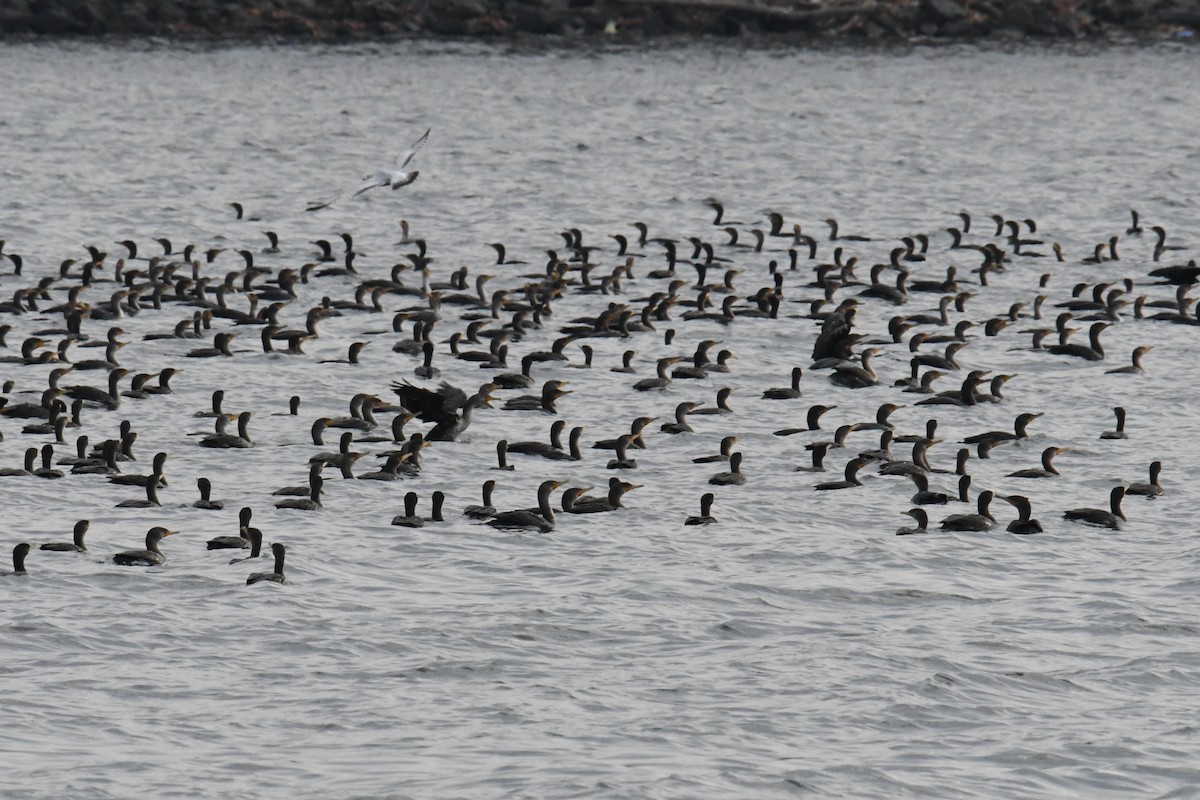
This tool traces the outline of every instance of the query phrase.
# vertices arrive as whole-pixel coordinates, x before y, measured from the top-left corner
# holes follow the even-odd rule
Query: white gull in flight
[[[416,180],[419,174],[417,170],[406,170],[407,166],[428,139],[431,129],[429,129],[409,148],[397,157],[392,168],[388,170],[380,170],[364,177],[361,186],[355,190],[347,192],[328,202],[310,206],[305,210],[314,211],[331,206],[341,201],[355,197],[373,188],[388,186],[395,190],[407,185]]]

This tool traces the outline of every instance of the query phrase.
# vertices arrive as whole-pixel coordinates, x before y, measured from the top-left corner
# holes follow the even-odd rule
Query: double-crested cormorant
[[[1027,438],[1027,426],[1035,419],[1043,415],[1041,411],[1036,413],[1022,413],[1015,418],[1013,432],[995,430],[966,437],[961,441],[966,444],[978,444],[987,440],[993,445],[1008,441]]]
[[[1122,407],[1118,406],[1113,408],[1117,423],[1115,430],[1102,432],[1099,439],[1124,439],[1128,438],[1125,431],[1126,415],[1126,410]]]
[[[324,481],[320,474],[311,474],[310,479],[310,493],[308,498],[291,498],[276,503],[275,507],[281,509],[292,509],[312,511],[322,508],[320,497]]]
[[[262,531],[256,527],[249,527],[244,530],[244,536],[250,540],[250,551],[249,555],[239,558],[231,559],[229,563],[233,564],[248,560],[256,559],[261,556],[262,540]]]
[[[839,222],[834,218],[829,218],[823,221],[830,227],[830,241],[854,241],[863,242],[872,241],[871,237],[859,235],[847,234],[839,235]]]
[[[225,332],[218,332],[214,337],[214,341],[212,346],[192,349],[185,354],[186,357],[193,358],[232,357],[234,353],[229,349],[232,340],[237,334]]]
[[[32,474],[37,477],[51,479],[55,479],[64,477],[64,473],[60,470],[54,469],[52,465],[53,461],[53,445],[47,444],[41,447],[42,467],[35,469]]]
[[[23,468],[14,468],[10,467],[0,468],[0,477],[25,477],[32,476],[39,451],[37,447],[28,447],[25,452]]]
[[[32,549],[32,545],[28,543],[20,543],[14,547],[12,553],[13,571],[13,575],[20,576],[28,575],[25,566],[25,561],[27,556]]]
[[[729,463],[729,471],[715,474],[709,479],[709,483],[715,485],[743,485],[747,480],[741,470],[741,465],[743,457],[741,452],[734,452],[730,454]]]
[[[212,392],[211,403],[211,410],[195,412],[193,416],[199,418],[213,418],[226,416],[222,409],[223,402],[225,395],[224,390],[219,389]]]
[[[802,428],[787,428],[775,431],[773,435],[780,436],[787,436],[799,433],[821,430],[820,425],[820,417],[829,411],[837,408],[837,405],[827,406],[818,404],[810,407],[806,416],[806,427]]]
[[[1025,535],[1041,533],[1043,529],[1039,521],[1031,517],[1032,511],[1030,502],[1027,497],[1018,495],[1011,495],[1001,497],[1017,509],[1019,515],[1018,519],[1010,521],[1005,529],[1011,533]]]
[[[1007,477],[1032,478],[1050,478],[1060,475],[1059,471],[1053,466],[1053,459],[1060,453],[1067,452],[1069,448],[1055,447],[1046,447],[1041,454],[1041,468],[1027,468],[1009,473]]]
[[[607,462],[606,469],[637,469],[637,460],[628,456],[628,450],[633,437],[629,434],[624,434],[617,439],[614,457]]]
[[[624,507],[621,502],[624,494],[642,486],[623,481],[617,477],[610,477],[608,491],[605,497],[572,496],[570,503],[564,496],[563,510],[569,513],[577,514],[586,513],[600,513],[614,511]]]
[[[144,486],[146,494],[146,499],[133,499],[121,501],[115,505],[119,508],[150,508],[161,507],[161,503],[157,495],[157,488],[163,479],[160,473],[152,473],[147,479]]]
[[[989,506],[995,494],[990,490],[985,490],[978,495],[977,502],[977,513],[959,514],[950,515],[941,521],[941,529],[953,531],[982,532],[991,530],[996,521],[989,511]]]
[[[890,415],[904,406],[891,403],[886,403],[879,406],[877,410],[874,422],[858,423],[853,426],[855,431],[871,430],[894,431],[895,425],[889,421]]]
[[[718,522],[711,514],[711,509],[715,499],[714,493],[709,492],[702,495],[700,503],[700,514],[688,516],[685,521],[685,525],[689,526],[714,524]]]
[[[470,425],[473,410],[483,406],[491,407],[491,394],[492,384],[483,384],[477,393],[470,397],[458,408],[443,395],[408,383],[393,383],[392,388],[398,394],[401,404],[419,419],[426,422],[433,422],[434,426],[425,436],[426,441],[455,441]]]
[[[929,532],[928,525],[928,513],[922,508],[913,508],[900,513],[902,513],[911,517],[916,521],[917,527],[913,528],[907,527],[902,527],[895,532],[899,536],[904,535],[923,534]]]
[[[667,374],[668,367],[681,359],[677,357],[666,357],[658,359],[656,367],[656,377],[642,379],[633,384],[633,388],[638,391],[648,391],[658,389],[665,389],[671,384],[672,380]]]
[[[1126,492],[1125,486],[1115,486],[1110,493],[1110,511],[1093,508],[1078,508],[1064,511],[1064,519],[1112,529],[1119,529],[1121,521],[1126,519],[1121,509],[1121,502]]]
[[[880,444],[878,448],[860,451],[859,457],[869,461],[874,460],[886,463],[890,463],[896,460],[889,449],[894,435],[891,430],[884,430],[881,434]]]
[[[677,405],[674,415],[674,421],[662,424],[659,429],[668,434],[677,434],[693,432],[693,429],[687,421],[687,415],[694,409],[700,405],[700,403],[690,402],[684,402]]]
[[[735,413],[728,403],[728,399],[735,390],[731,387],[723,387],[717,391],[714,406],[693,409],[690,413],[701,415],[722,415]]]
[[[506,450],[511,453],[531,454],[539,454],[548,450],[563,450],[561,435],[566,426],[566,421],[560,419],[551,424],[549,442],[532,440],[509,442]]]
[[[154,456],[150,475],[123,474],[109,476],[109,482],[118,485],[145,486],[153,475],[157,475],[159,486],[166,487],[167,482],[164,476],[164,468],[168,453],[160,452]]]
[[[434,346],[430,340],[426,339],[422,344],[423,363],[414,369],[414,373],[418,378],[429,379],[436,377],[441,374],[440,370],[433,366]]]
[[[248,506],[242,508],[239,513],[239,533],[235,536],[218,536],[207,541],[207,550],[222,549],[241,549],[250,547],[252,543],[247,535],[252,517],[252,509]]]
[[[556,521],[553,509],[549,500],[551,493],[557,488],[562,485],[562,481],[546,480],[541,483],[538,490],[538,511],[534,512],[527,509],[518,509],[496,513],[486,524],[501,529],[535,529],[541,532],[547,532],[553,529]]]
[[[924,476],[931,472],[945,470],[934,470],[927,460],[927,451],[931,444],[930,440],[920,439],[913,444],[911,461],[895,460],[881,465],[880,474],[891,475],[911,475],[918,474]]]
[[[845,468],[844,479],[839,481],[829,481],[820,483],[814,486],[814,490],[836,490],[850,488],[862,485],[862,481],[858,478],[858,472],[867,462],[866,458],[856,457],[848,462]]]
[[[806,445],[806,449],[812,452],[812,462],[811,466],[796,466],[793,471],[802,472],[825,472],[824,461],[825,455],[833,444],[829,442],[817,442]]]
[[[1089,345],[1082,345],[1069,343],[1052,345],[1044,349],[1053,354],[1073,356],[1093,361],[1103,360],[1105,355],[1099,338],[1102,331],[1110,326],[1107,322],[1094,322],[1089,329]]]
[[[211,499],[211,494],[212,488],[211,481],[205,477],[201,477],[197,479],[197,485],[201,498],[193,503],[192,507],[205,510],[221,510],[225,507],[223,501]]]
[[[392,520],[391,524],[397,526],[414,528],[419,527],[423,527],[425,523],[425,519],[416,513],[416,509],[419,499],[418,494],[414,491],[410,491],[405,494],[404,501],[404,513],[396,516]],[[437,515],[440,516],[440,508],[437,508]]]
[[[73,531],[73,542],[57,542],[45,543],[40,546],[41,550],[49,551],[70,552],[87,552],[87,548],[85,543],[84,538],[90,526],[90,520],[79,520],[75,525]]]
[[[930,418],[926,423],[925,434],[904,434],[895,437],[894,441],[897,443],[915,443],[919,441],[926,441],[931,445],[940,441],[936,436],[936,432],[938,424],[938,420],[934,418]]]
[[[1155,460],[1149,466],[1149,482],[1136,482],[1129,484],[1126,488],[1125,494],[1144,496],[1151,498],[1164,494],[1164,491],[1159,482],[1159,475],[1161,471],[1162,465],[1161,461]]]
[[[253,413],[249,411],[242,411],[237,418],[237,434],[230,434],[225,431],[228,418],[223,416],[216,418],[217,424],[216,432],[204,436],[199,443],[200,446],[208,448],[240,449],[252,447],[253,443],[248,432],[248,425]]]
[[[854,389],[878,385],[878,377],[871,365],[871,358],[881,352],[878,348],[867,348],[861,352],[861,363],[858,365],[848,362],[836,366],[829,380],[836,385]]]
[[[275,558],[273,572],[260,572],[249,575],[246,581],[247,585],[263,582],[272,582],[282,584],[287,583],[284,573],[284,567],[286,552],[285,546],[280,543],[272,543],[271,548]]]
[[[544,383],[540,396],[527,395],[507,400],[502,410],[536,410],[551,414],[557,414],[556,401],[560,397],[571,392],[562,388],[567,382],[559,380],[549,380]]]
[[[495,480],[489,479],[482,484],[482,505],[469,505],[464,508],[462,514],[473,519],[486,519],[495,515],[496,510],[492,503],[492,499],[496,484]]]
[[[116,440],[111,439],[101,443],[101,458],[89,457],[85,458],[81,457],[75,458],[71,471],[74,474],[95,474],[115,476],[120,474],[120,468],[117,460],[120,446]]]
[[[532,366],[535,360],[528,354],[521,359],[521,373],[503,373],[493,376],[492,381],[498,389],[520,389],[532,387],[535,382],[531,374]]]
[[[906,473],[916,486],[917,490],[910,501],[916,505],[947,504],[952,498],[944,493],[930,491],[928,478],[923,472],[915,471]]]
[[[582,455],[580,449],[580,440],[585,428],[582,426],[576,426],[571,431],[568,438],[568,449],[566,450],[552,448],[540,451],[536,454],[544,458],[552,460],[557,460],[578,461],[582,460]]]
[[[715,462],[728,461],[734,445],[739,440],[736,435],[724,436],[720,443],[720,454],[698,457],[693,459],[693,463],[711,463]]]
[[[802,367],[797,366],[792,369],[791,374],[791,386],[771,388],[764,391],[762,397],[765,399],[795,399],[801,397],[800,383],[803,373]]]
[[[1107,370],[1105,374],[1141,374],[1145,371],[1142,365],[1142,359],[1144,355],[1154,348],[1152,346],[1138,346],[1132,352],[1132,364],[1123,367]]]
[[[821,331],[816,340],[813,352],[813,360],[818,361],[823,359],[840,357],[846,346],[853,343],[856,339],[851,332],[856,312],[855,301],[849,300],[844,302],[824,320]]]
[[[156,525],[147,532],[145,542],[145,549],[120,552],[113,556],[113,560],[116,564],[126,566],[154,566],[164,563],[166,559],[159,548],[159,544],[164,537],[178,533]]]
[[[633,420],[630,427],[630,439],[628,446],[635,449],[645,449],[645,444],[642,436],[642,432],[648,424],[658,419],[658,417],[638,417]],[[599,440],[592,445],[592,449],[615,449],[617,441],[617,436],[611,439]]]
[[[672,379],[705,379],[708,375],[706,367],[710,362],[708,351],[719,342],[712,340],[703,340],[698,344],[693,356],[693,364],[689,366],[676,367],[671,374]]]

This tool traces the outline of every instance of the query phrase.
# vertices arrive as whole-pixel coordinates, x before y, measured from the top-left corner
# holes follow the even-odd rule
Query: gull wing
[[[422,148],[426,142],[432,129],[430,127],[411,147],[399,155],[395,161],[395,166],[401,169],[407,165],[411,160]]]
[[[390,184],[390,175],[385,172],[378,172],[364,178],[363,183],[355,190],[348,191],[327,202],[306,207],[306,211],[316,211],[357,196],[371,189]]]

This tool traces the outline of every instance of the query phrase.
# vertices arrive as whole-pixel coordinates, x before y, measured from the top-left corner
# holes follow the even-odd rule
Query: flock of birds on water
[[[971,461],[1026,436],[1042,412],[1021,410],[1011,430],[981,431],[962,440],[954,470],[934,468],[927,451],[938,441],[936,416],[920,430],[901,431],[890,418],[900,407],[964,414],[983,404],[1003,403],[1008,374],[993,374],[970,358],[977,337],[1033,337],[1028,348],[1065,361],[1109,363],[1103,331],[1134,320],[1199,325],[1187,294],[1200,275],[1161,226],[1142,226],[1138,214],[1080,260],[1044,238],[1034,220],[954,214],[939,231],[886,239],[848,234],[830,217],[819,238],[773,211],[757,225],[726,221],[723,204],[710,198],[713,224],[696,235],[672,238],[637,222],[594,243],[570,227],[544,256],[516,258],[498,241],[483,266],[436,274],[434,249],[404,222],[392,267],[360,271],[352,234],[290,244],[268,230],[258,244],[224,249],[155,239],[156,253],[131,239],[117,242],[118,254],[88,243],[50,275],[26,276],[21,253],[0,248],[11,268],[0,279],[14,289],[0,308],[0,359],[11,373],[0,398],[0,432],[28,438],[23,467],[0,468],[2,478],[101,481],[144,489],[145,499],[121,501],[119,507],[159,508],[169,452],[157,453],[147,472],[134,472],[138,405],[172,393],[171,380],[183,365],[147,372],[120,357],[129,340],[121,321],[142,314],[171,321],[170,331],[144,336],[134,351],[190,340],[184,359],[231,359],[233,336],[255,330],[265,352],[309,359],[303,348],[332,314],[373,319],[392,313],[392,329],[352,342],[344,362],[371,369],[364,347],[386,347],[411,359],[410,375],[388,375],[393,395],[355,393],[345,417],[312,420],[313,449],[324,447],[326,431],[340,431],[339,449],[305,455],[306,484],[281,487],[270,500],[277,508],[319,513],[328,473],[355,480],[405,481],[422,475],[422,450],[489,427],[485,414],[541,414],[551,423],[548,441],[496,441],[496,474],[553,460],[531,506],[504,510],[493,506],[494,478],[482,483],[482,502],[456,512],[502,530],[550,532],[573,514],[620,512],[636,484],[637,456],[653,453],[655,436],[696,435],[688,419],[701,414],[722,415],[735,431],[739,413],[729,400],[738,387],[734,345],[742,326],[786,326],[798,362],[787,384],[762,392],[759,408],[790,422],[776,436],[801,436],[812,459],[795,471],[813,473],[813,491],[861,491],[864,468],[914,487],[905,535],[930,533],[930,509],[966,508],[940,515],[939,530],[1035,534],[1043,531],[1028,494],[1002,494],[972,484]],[[669,407],[622,422],[629,432],[584,446],[582,425],[568,430],[557,403],[572,391],[562,369],[586,369],[629,384],[629,392]],[[252,412],[226,413],[223,388],[213,390],[211,408],[196,413],[215,425],[198,446],[233,449],[273,446],[251,436]],[[1155,460],[1146,482],[1115,481],[1106,506],[1059,511],[1066,520],[1119,530],[1124,520],[1123,497],[1163,495]],[[837,407],[839,393],[890,385],[897,401],[881,404],[874,419],[822,429],[822,416]],[[738,436],[729,434],[696,461],[718,470],[706,479],[732,499],[746,480]],[[262,557],[264,539],[249,505],[240,509],[237,534],[208,539],[208,550],[250,551],[231,563]],[[990,276],[1026,270],[1033,290],[1028,302],[986,311]],[[613,473],[603,494],[570,485],[554,503],[564,466],[600,458]],[[13,549],[13,574],[24,576],[29,552],[87,554],[88,519],[77,522],[71,542],[20,543]],[[111,555],[117,566],[158,566],[166,561],[162,540],[177,532],[156,524],[145,535],[144,547]],[[409,490],[393,525],[416,527],[444,522],[445,492],[432,491],[430,516],[418,515],[419,494]],[[374,188],[416,180],[405,168],[429,132],[386,171],[333,203]],[[439,381],[440,367],[453,358],[481,368],[481,385],[461,388]],[[1066,290],[1042,264],[1089,264],[1094,279]],[[1039,467],[1014,470],[1008,477],[1053,481],[1062,447],[1046,447]],[[908,356],[910,374],[884,377],[872,360],[888,350]],[[717,524],[715,491],[705,491],[685,525]],[[284,582],[285,544],[274,542],[274,570],[250,573],[246,583]],[[616,338],[626,346],[619,364],[592,364],[599,340]],[[118,438],[89,441],[93,419],[123,415]],[[672,402],[679,388],[716,385],[715,402]],[[565,297],[583,298],[595,312],[563,320],[555,311]],[[1105,371],[1137,379],[1149,347],[1137,346],[1127,363]],[[199,476],[196,509],[221,510],[208,479]],[[1119,253],[1135,246],[1147,272],[1130,278]],[[1125,409],[1117,407],[1114,429],[1096,432],[1100,439],[1125,438]],[[671,344],[684,328],[704,336],[690,353]],[[879,448],[855,450],[848,438],[857,431],[880,437]],[[26,379],[38,365],[50,367],[46,387]],[[880,310],[887,326],[862,325],[865,310]],[[1015,518],[998,519],[993,499],[1013,505]],[[859,257],[883,250],[889,259],[867,266]],[[289,414],[303,418],[300,395],[291,398]],[[381,460],[371,471],[354,473],[369,456]],[[251,225],[240,204],[230,203],[242,224]],[[934,480],[954,482],[945,492],[931,487]]]

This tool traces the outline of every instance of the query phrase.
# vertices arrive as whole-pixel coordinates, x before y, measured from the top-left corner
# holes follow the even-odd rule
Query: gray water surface
[[[55,481],[3,477],[3,545],[68,539],[75,519],[92,519],[88,556],[33,552],[27,578],[0,575],[5,706],[0,793],[14,797],[1155,797],[1200,795],[1196,589],[1197,421],[1189,406],[1200,372],[1193,327],[1125,319],[1104,334],[1109,358],[1096,364],[1029,351],[1028,318],[965,349],[963,366],[1013,374],[1002,403],[972,409],[920,408],[890,384],[908,373],[908,348],[889,344],[876,361],[884,385],[851,391],[806,371],[799,401],[759,400],[809,361],[817,326],[807,318],[812,261],[786,276],[781,320],[741,319],[729,326],[675,320],[631,339],[595,339],[591,371],[574,342],[567,365],[538,365],[535,376],[571,380],[559,414],[591,441],[624,433],[635,415],[670,417],[675,405],[734,385],[733,416],[692,417],[696,433],[669,437],[652,426],[622,512],[563,516],[551,534],[502,533],[459,516],[493,477],[499,509],[532,506],[537,485],[548,477],[605,490],[607,450],[564,464],[513,455],[514,473],[492,471],[497,439],[545,439],[549,416],[482,409],[463,440],[427,448],[420,478],[390,484],[328,477],[322,512],[275,510],[273,489],[304,482],[313,447],[308,428],[318,416],[341,416],[356,391],[391,399],[390,382],[413,377],[414,358],[392,352],[391,315],[421,298],[387,296],[384,313],[327,318],[303,357],[262,354],[256,329],[241,329],[232,359],[185,359],[195,341],[142,342],[193,312],[176,304],[127,318],[121,360],[141,372],[180,366],[174,394],[84,413],[85,432],[98,442],[133,420],[140,473],[158,450],[170,452],[162,509],[114,509],[141,491],[81,475]],[[976,241],[989,239],[992,214],[1038,221],[1037,238],[1061,243],[1068,260],[1018,259],[968,302],[966,316],[981,322],[1045,292],[1047,326],[1075,283],[1134,279],[1134,295],[1169,299],[1173,287],[1151,286],[1153,236],[1126,237],[1130,207],[1185,246],[1198,241],[1197,54],[1188,48],[990,51],[964,47],[815,52],[699,45],[648,51],[526,51],[465,45],[187,50],[160,46],[9,44],[0,50],[0,238],[25,260],[24,275],[0,274],[4,297],[97,246],[117,256],[126,237],[156,255],[155,237],[225,249],[204,272],[219,282],[277,230],[282,252],[254,257],[273,271],[314,260],[313,240],[351,231],[364,277],[384,277],[414,246],[398,244],[401,218],[428,243],[436,281],[463,264],[515,293],[578,226],[605,275],[620,263],[611,237],[643,219],[655,235],[725,241],[703,200],[718,197],[743,235],[776,210],[821,241],[818,262],[833,258],[823,218],[878,240],[848,247],[868,271],[904,235],[927,232],[933,244],[914,277],[937,278],[954,262],[969,281],[978,258],[946,249],[960,209],[974,213]],[[867,421],[890,400],[899,433],[940,419],[934,465],[951,470],[962,436],[1011,426],[1016,413],[1042,412],[1028,439],[969,463],[975,490],[1029,494],[1046,533],[1021,537],[1000,533],[1012,510],[997,502],[998,532],[899,537],[912,484],[865,469],[858,489],[814,493],[815,482],[837,478],[849,456],[831,451],[823,477],[794,472],[816,435],[773,437],[814,403],[836,404],[824,427]],[[662,248],[646,245],[622,296],[566,294],[547,326],[511,348],[514,372],[521,353],[546,348],[566,321],[664,289]],[[203,541],[235,530],[243,504],[270,541],[287,544],[289,586],[243,584],[271,561],[232,565]],[[629,389],[663,355],[688,356],[707,337],[736,352],[732,372],[642,395]],[[1113,484],[1144,479],[1150,460],[1163,460],[1164,498],[1126,500],[1127,525],[1116,533],[1064,522],[1063,509],[1104,505]],[[389,160],[430,126],[417,183],[305,214]],[[253,448],[228,452],[195,446],[212,390],[226,389],[226,411],[253,410]],[[447,492],[447,522],[413,531],[390,526],[407,490]],[[717,248],[736,268],[739,297],[770,284],[768,261],[787,262],[785,237],[761,253]],[[115,567],[110,553],[138,546],[152,524],[182,531],[164,542],[168,564],[150,570]],[[747,485],[709,487],[718,465],[693,465],[727,434],[739,435]],[[490,374],[447,356],[448,318],[435,332],[443,379],[472,391]],[[355,280],[317,279],[282,316],[292,326],[323,296],[349,300]],[[26,447],[54,441],[0,418],[0,463],[17,466]],[[36,398],[52,365],[4,365],[16,401]],[[1007,479],[1051,445],[1069,447],[1054,481]],[[895,308],[871,300],[860,313],[859,330],[881,337]],[[9,347],[61,317],[7,315]],[[1138,345],[1154,345],[1144,376],[1107,376]],[[1089,266],[1079,260],[1112,235],[1122,236],[1121,261]],[[191,509],[200,475],[211,478],[225,511]],[[1116,404],[1129,408],[1129,439],[1102,442]],[[718,525],[683,527],[712,487]],[[369,338],[362,365],[320,364]],[[372,470],[385,443],[365,445],[356,472]],[[879,446],[878,432],[856,431],[849,452]],[[493,240],[528,265],[494,266]],[[632,347],[638,375],[609,372]],[[934,309],[938,295],[914,296],[904,312]],[[62,382],[103,384],[103,372],[78,373]],[[83,297],[100,305],[115,288],[103,283]],[[285,416],[291,394],[303,397],[299,416]],[[84,331],[101,339],[108,324],[89,320]],[[934,475],[934,487],[952,491],[954,475]],[[234,220],[233,200],[259,221]],[[965,509],[930,507],[933,520]]]

